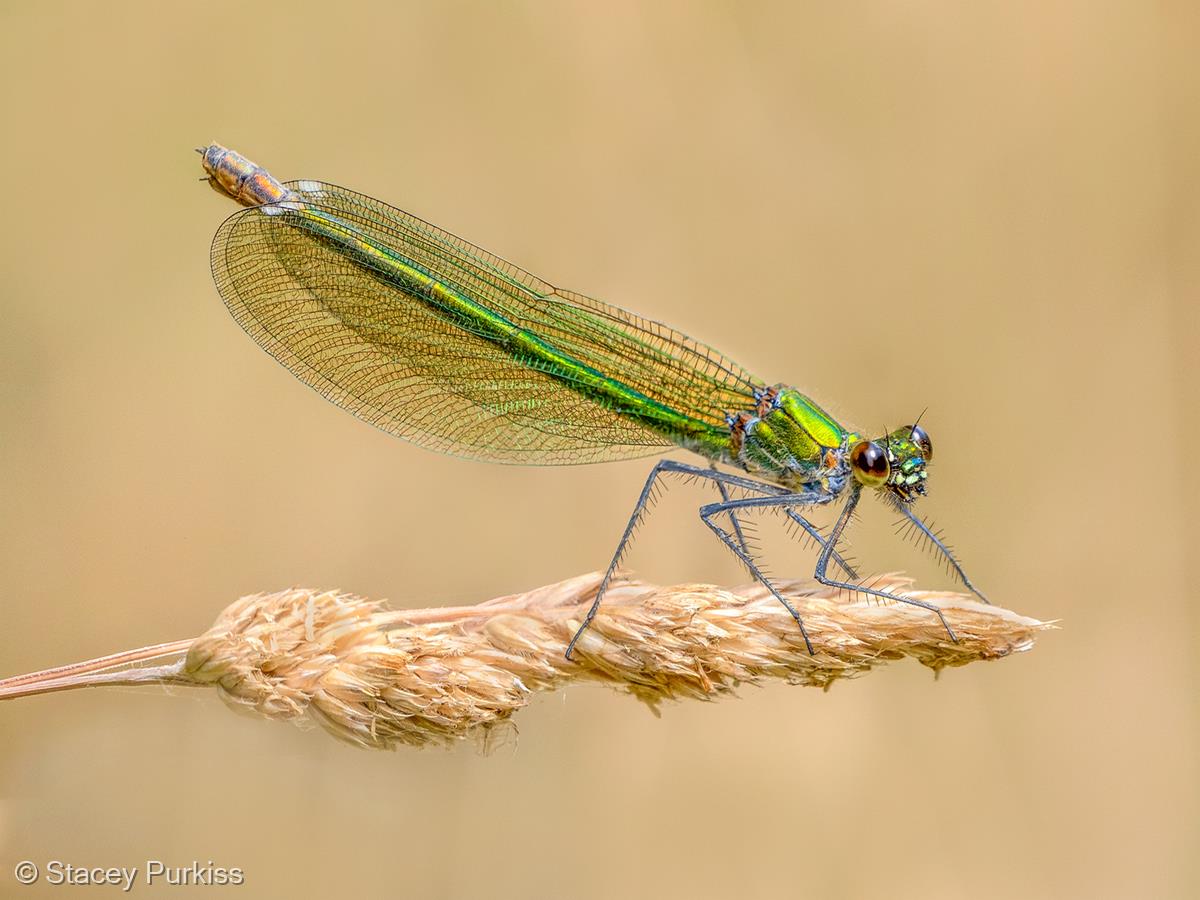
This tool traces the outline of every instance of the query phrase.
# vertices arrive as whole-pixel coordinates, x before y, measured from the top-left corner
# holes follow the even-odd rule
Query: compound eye
[[[850,460],[856,478],[863,484],[870,487],[880,487],[887,483],[890,472],[890,467],[886,452],[880,445],[869,441],[862,441],[854,446],[850,452]]]
[[[931,460],[933,455],[933,449],[931,440],[927,432],[918,425],[912,425],[910,432],[910,440],[920,448],[925,461],[927,462]]]

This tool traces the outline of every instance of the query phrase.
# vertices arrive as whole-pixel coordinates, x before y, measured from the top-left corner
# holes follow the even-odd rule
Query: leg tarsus
[[[831,555],[831,549],[840,538],[857,504],[861,490],[856,484],[849,488],[846,504],[835,523],[825,547],[818,560],[814,575],[815,580],[826,586],[874,596],[923,608],[935,613],[953,642],[958,643],[957,636],[946,619],[943,611],[934,604],[913,598],[832,579],[826,574]]]
[[[923,608],[932,612],[937,616],[952,641],[958,643],[957,636],[945,617],[943,611],[935,604],[889,592],[863,586],[835,580],[818,573],[814,573],[814,578],[823,585],[833,588],[849,590],[854,593],[860,593]]]

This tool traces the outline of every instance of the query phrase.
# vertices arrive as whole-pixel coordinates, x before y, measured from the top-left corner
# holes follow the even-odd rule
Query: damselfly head
[[[852,473],[863,486],[889,490],[897,500],[907,503],[926,493],[927,463],[932,459],[933,449],[931,440],[925,430],[915,424],[897,429],[874,441],[861,440],[851,447],[849,455]]]

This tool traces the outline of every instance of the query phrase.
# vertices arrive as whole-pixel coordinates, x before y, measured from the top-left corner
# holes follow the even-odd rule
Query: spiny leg
[[[748,552],[748,546],[741,527],[740,523],[734,514],[730,513],[729,515],[738,544],[743,552]],[[722,500],[725,503],[730,502],[730,497],[727,487],[723,481],[716,479],[715,483]],[[712,467],[715,472],[715,463]]]
[[[722,504],[711,504],[703,509],[713,508],[715,514],[719,511],[725,512],[732,522],[742,550],[749,555],[750,551],[742,536],[734,510],[741,508],[781,508],[791,520],[800,526],[821,550],[826,547],[826,540],[819,528],[798,512],[789,503],[802,506],[820,505],[828,502],[834,497],[822,488],[812,488],[795,494],[765,483],[757,483],[718,472],[713,472],[714,480],[718,480],[723,500]],[[757,490],[761,493],[769,493],[769,497],[730,499],[724,487],[726,481],[743,488]],[[847,560],[835,548],[830,551],[832,560],[852,579],[858,579],[857,573]],[[774,499],[786,501],[778,503],[766,502]]]
[[[798,503],[805,505],[828,502],[834,496],[826,492],[815,492],[811,495],[788,494],[783,496],[751,498],[707,505],[700,510],[701,519],[728,548],[788,611],[796,621],[810,656],[816,653],[798,610],[778,591],[771,581],[759,568],[750,555],[737,544],[729,533],[712,519],[724,511],[733,519],[733,510],[741,508],[778,508],[790,503]]]
[[[927,524],[913,513],[907,504],[898,501],[895,505],[899,512],[926,538],[931,542],[949,564],[963,584],[982,601],[987,604],[991,605],[987,598],[970,580],[951,549],[943,542],[938,534]]]
[[[595,597],[582,623],[569,643],[565,655],[569,659],[580,637],[594,619],[604,595],[623,557],[651,497],[656,480],[663,474],[678,474],[710,480],[720,485],[724,496],[726,485],[760,493],[784,493],[784,489],[762,482],[672,460],[659,460],[652,469],[641,492],[608,568],[602,580]]]
[[[786,508],[785,512],[790,519],[801,527],[820,548],[825,547],[826,541],[820,529],[806,518],[791,508]],[[859,579],[858,573],[835,548],[831,555],[832,560],[843,570],[848,578],[855,580]]]
[[[723,511],[729,513],[736,529],[736,542],[740,545],[735,552],[768,587],[751,562],[747,544],[733,513],[734,509],[755,506],[782,507],[820,544],[824,544],[820,531],[805,519],[787,508],[787,504],[812,505],[826,502],[833,497],[823,490],[813,494],[794,494],[779,486],[719,471],[670,460],[659,460],[651,470],[608,568],[584,619],[569,643],[565,655],[569,660],[578,641],[593,620],[651,498],[656,481],[662,474],[676,474],[713,481],[721,491],[724,502],[707,506],[701,510],[713,508],[713,515]],[[768,496],[742,499],[727,499],[727,486]],[[831,558],[852,577],[856,577],[852,568],[835,549],[831,551]],[[787,498],[785,503],[762,502]],[[790,611],[791,606],[775,593]]]
[[[820,555],[814,573],[814,579],[827,586],[870,595],[923,608],[935,613],[952,641],[958,642],[957,636],[946,619],[942,610],[932,603],[880,590],[862,585],[839,581],[828,577],[826,573],[831,557],[830,549],[836,545],[851,517],[861,494],[861,488],[856,484],[851,484],[848,489],[848,494],[845,506],[840,514]]]
[[[791,508],[785,508],[784,512],[795,523],[820,547],[824,547],[825,539],[819,528],[806,518]],[[734,512],[729,511],[728,515],[733,527],[733,532],[743,552],[749,553],[749,546],[745,538],[741,523]],[[855,570],[835,548],[832,555],[833,559],[849,578],[857,580],[859,576]],[[724,504],[729,504],[731,500],[726,484],[722,477],[713,478]],[[725,474],[717,471],[718,477]]]

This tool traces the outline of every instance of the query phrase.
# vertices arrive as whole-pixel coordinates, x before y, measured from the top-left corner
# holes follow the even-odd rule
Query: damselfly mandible
[[[661,476],[706,479],[714,484],[721,499],[700,507],[700,519],[794,616],[810,653],[815,649],[798,613],[766,577],[744,535],[738,516],[764,509],[780,510],[817,544],[814,578],[822,584],[928,609],[955,636],[938,607],[920,599],[882,591],[862,582],[838,546],[865,487],[885,498],[982,600],[948,546],[911,508],[924,492],[933,447],[927,432],[914,422],[872,440],[843,426],[808,397],[786,385],[768,386],[725,356],[671,328],[584,296],[561,290],[473,245],[381,201],[331,184],[305,180],[282,183],[246,158],[217,144],[199,150],[211,185],[247,207],[224,221],[212,244],[211,264],[219,292],[240,326],[293,374],[338,405],[387,432],[439,451],[489,461],[529,464],[577,464],[646,456],[676,445],[706,458],[706,467],[662,459],[652,468],[591,607],[568,646],[568,658],[596,612]],[[827,535],[801,511],[842,498],[845,502]],[[720,464],[747,474],[725,473]]]

